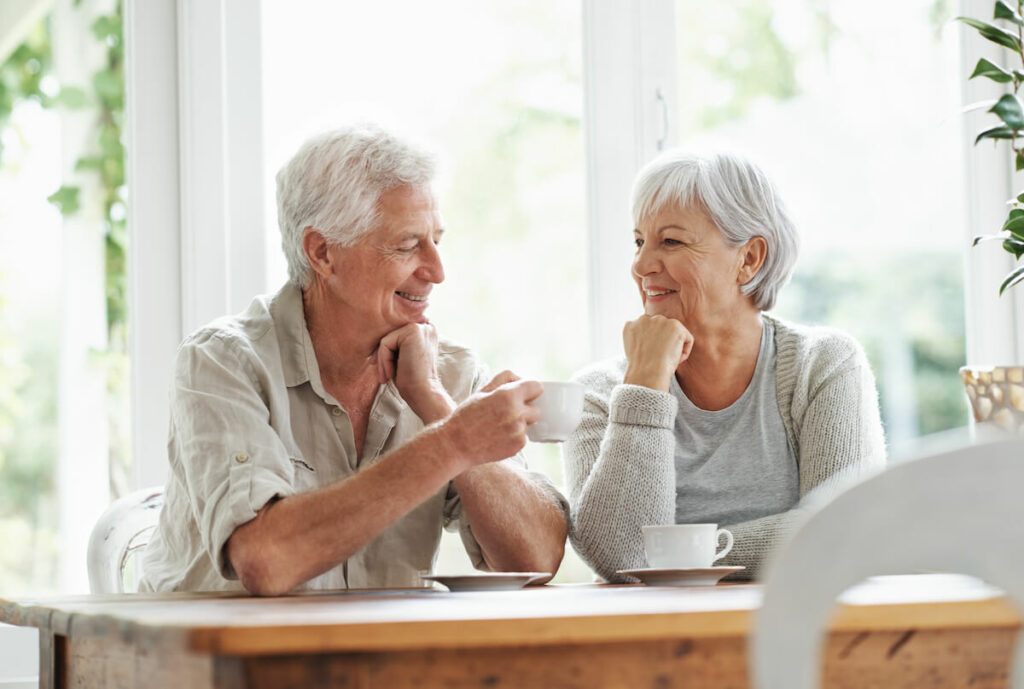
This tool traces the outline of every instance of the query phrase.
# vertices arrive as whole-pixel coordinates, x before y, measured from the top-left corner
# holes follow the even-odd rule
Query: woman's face
[[[743,263],[743,247],[731,247],[725,243],[723,235],[702,208],[690,206],[669,205],[642,219],[634,234],[637,249],[632,265],[632,274],[639,288],[646,314],[675,318],[692,330],[719,320],[733,318],[738,309],[750,305],[748,298],[740,292],[740,273]]]
[[[443,230],[434,194],[428,186],[403,186],[388,191],[381,196],[378,204],[379,221],[376,227],[351,246],[331,246],[328,250],[332,255],[333,271],[328,283],[331,294],[365,331],[380,336],[409,323],[427,321],[426,311],[433,286],[444,281],[444,273],[438,248]]]

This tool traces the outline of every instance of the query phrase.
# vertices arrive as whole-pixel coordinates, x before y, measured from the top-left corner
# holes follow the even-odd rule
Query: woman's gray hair
[[[706,211],[729,245],[740,246],[755,237],[763,237],[767,244],[767,256],[757,274],[741,288],[759,310],[768,310],[774,305],[778,291],[788,280],[797,258],[799,240],[797,231],[774,185],[757,165],[739,155],[722,153],[700,155],[674,150],[661,155],[646,165],[637,175],[632,192],[632,213],[635,226],[639,226],[641,220],[668,205],[697,206]]]
[[[324,235],[330,244],[348,246],[376,226],[379,217],[378,202],[381,195],[397,186],[429,184],[433,179],[436,169],[435,158],[431,153],[374,125],[357,124],[318,135],[306,141],[276,176],[278,221],[282,236],[282,247],[287,260],[290,281],[304,289],[310,285],[312,270],[303,248],[303,235],[306,227],[313,227]]]

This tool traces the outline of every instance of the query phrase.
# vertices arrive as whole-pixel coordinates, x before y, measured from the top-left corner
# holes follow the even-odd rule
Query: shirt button
[[[337,417],[337,416],[341,416],[343,412],[342,408],[337,406],[332,408],[332,414]]]
[[[237,453],[234,457],[235,461],[239,463],[245,463],[249,460],[249,456],[245,453]]]

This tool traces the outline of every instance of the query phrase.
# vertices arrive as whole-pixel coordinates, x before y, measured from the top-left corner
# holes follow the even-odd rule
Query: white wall
[[[0,623],[0,689],[25,689],[34,688],[38,685],[39,651],[38,630],[31,628],[15,627]]]

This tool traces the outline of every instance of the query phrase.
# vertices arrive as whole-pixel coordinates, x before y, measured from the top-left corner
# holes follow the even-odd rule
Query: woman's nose
[[[635,275],[640,276],[648,275],[657,272],[660,266],[660,262],[652,250],[647,248],[646,243],[638,249],[632,264],[632,270]]]

